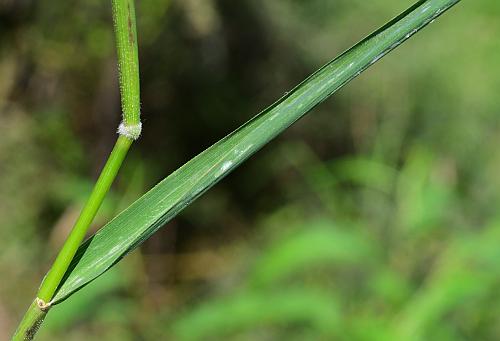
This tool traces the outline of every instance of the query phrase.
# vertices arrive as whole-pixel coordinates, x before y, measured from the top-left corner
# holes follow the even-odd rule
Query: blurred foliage
[[[318,108],[183,213],[115,269],[51,312],[39,340],[154,340],[161,339],[184,340],[496,340],[500,338],[500,304],[496,289],[500,283],[500,224],[499,129],[500,48],[498,43],[500,2],[494,0],[465,1]],[[110,7],[106,1],[65,1],[0,0],[0,266],[0,339],[7,339],[69,228],[115,138],[114,133],[120,117]],[[128,161],[115,188],[95,224],[95,229],[177,167],[249,118],[334,56],[410,5],[411,1],[312,0],[308,1],[222,0],[140,0],[137,5],[141,63],[144,134]]]

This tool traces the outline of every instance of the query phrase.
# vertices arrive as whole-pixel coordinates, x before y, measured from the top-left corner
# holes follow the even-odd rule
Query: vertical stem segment
[[[139,68],[136,26],[134,0],[112,0],[112,6],[118,61],[121,94],[122,98],[123,126],[127,127],[140,125],[140,97]]]
[[[116,40],[123,119],[118,129],[119,136],[111,153],[95,185],[91,194],[67,239],[42,283],[40,287],[36,298],[25,314],[12,340],[32,340],[51,306],[53,297],[79,246],[85,237],[86,233],[111,186],[133,141],[139,138],[141,132],[140,111],[140,94],[139,71],[135,9],[133,0],[112,0],[112,11]]]

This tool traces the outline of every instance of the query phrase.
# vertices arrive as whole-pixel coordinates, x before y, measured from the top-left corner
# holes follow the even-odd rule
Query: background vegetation
[[[465,1],[318,108],[204,196],[111,271],[51,312],[38,340],[155,340],[168,338],[176,340],[314,340],[497,340],[500,336],[500,264],[500,176],[500,117],[499,21],[500,3],[494,0]],[[2,0],[0,10],[0,339],[7,339],[63,241],[113,143],[120,112],[110,7],[106,1],[60,1]],[[279,0],[140,0],[137,5],[142,83],[144,134],[132,151],[119,180],[94,225],[95,230],[166,175],[258,112],[328,60],[407,7],[412,1],[311,0],[306,2]]]

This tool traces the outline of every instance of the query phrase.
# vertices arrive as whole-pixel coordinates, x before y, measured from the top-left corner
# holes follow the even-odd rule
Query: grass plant
[[[134,0],[112,0],[120,80],[123,120],[118,129],[119,137],[88,200],[53,265],[44,279],[37,295],[20,324],[12,340],[29,340],[33,338],[48,311],[114,266],[118,261],[144,241],[191,203],[278,135],[339,89],[461,0],[424,0],[420,1],[348,50],[318,70],[276,102],[230,134],[194,158],[162,181],[112,220],[82,244],[88,229],[113,181],[132,143],[141,134],[138,55]]]

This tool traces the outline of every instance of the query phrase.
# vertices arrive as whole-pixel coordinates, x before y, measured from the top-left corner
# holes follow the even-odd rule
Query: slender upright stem
[[[79,246],[82,242],[117,174],[133,141],[139,138],[141,132],[140,105],[139,69],[135,15],[135,9],[133,0],[112,0],[113,18],[116,40],[123,119],[118,129],[119,136],[111,153],[103,168],[90,196],[52,266],[42,282],[36,298],[27,310],[14,335],[12,340],[32,340],[51,306],[53,297]]]
[[[123,123],[126,126],[131,126],[140,125],[140,97],[139,68],[135,12],[134,0],[112,0],[113,19],[114,23],[117,51],[121,93],[122,99]]]
[[[67,239],[48,273],[43,281],[38,293],[38,298],[47,303],[49,303],[78,248],[85,236],[87,231],[112,184],[125,157],[133,141],[123,136],[119,136],[113,149],[96,183],[90,196]]]

